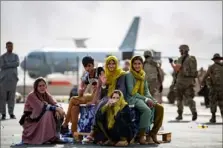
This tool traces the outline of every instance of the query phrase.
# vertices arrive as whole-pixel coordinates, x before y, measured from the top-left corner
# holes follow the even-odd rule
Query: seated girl
[[[108,56],[105,63],[105,75],[101,75],[99,78],[99,86],[98,86],[100,90],[97,92],[100,94],[96,94],[96,96],[92,102],[91,103],[95,104],[96,102],[102,98],[102,100],[98,105],[95,112],[102,106],[107,103],[108,99],[107,95],[108,96],[112,96],[111,95],[115,89],[120,90],[123,94],[125,98],[126,91],[125,84],[125,71],[122,70],[118,65],[118,59],[114,56]],[[92,127],[92,130],[89,136],[85,139],[84,138],[84,142],[92,142],[94,138],[94,124]]]
[[[80,89],[78,95],[79,96],[72,97],[70,100],[68,108],[66,117],[61,128],[63,134],[69,131],[68,126],[68,124],[71,120],[72,126],[71,124],[71,129],[72,133],[73,133],[77,132],[78,122],[78,118],[80,111],[80,104],[86,104],[88,102],[92,101],[97,89],[97,82],[94,82],[90,85],[92,85],[91,89],[92,87],[93,93],[91,94],[84,94],[83,89]],[[75,137],[75,135],[72,136]]]
[[[163,108],[161,105],[157,104],[156,100],[152,97],[149,91],[147,82],[145,79],[145,73],[143,70],[143,60],[140,56],[136,56],[131,59],[131,62],[130,73],[128,73],[126,77],[127,97],[127,102],[130,104],[134,104],[135,108],[140,112],[139,135],[139,143],[142,144],[148,144],[144,136],[147,128],[150,127],[152,119],[152,114],[151,109],[155,107],[155,116],[153,129],[150,131],[150,135],[148,136],[151,136],[154,142],[159,143],[156,138],[156,135],[159,129],[162,125],[163,115]]]
[[[46,85],[46,81],[42,78],[38,78],[34,83],[34,90],[27,97],[24,108],[24,113],[21,119],[20,118],[20,123],[23,127],[22,140],[24,144],[42,144],[50,142],[54,143],[55,142],[60,142],[59,137],[61,124],[65,115],[65,113],[62,108],[57,105],[56,101],[53,100],[51,96],[46,90],[47,86]]]
[[[122,92],[119,90],[115,90],[110,96],[110,97],[106,104],[103,105],[98,111],[95,116],[95,123],[96,121],[95,127],[95,131],[97,136],[95,137],[95,141],[102,141],[104,145],[123,146],[128,146],[130,142],[133,137],[133,130],[131,122],[131,118],[130,109],[127,103],[124,99]]]

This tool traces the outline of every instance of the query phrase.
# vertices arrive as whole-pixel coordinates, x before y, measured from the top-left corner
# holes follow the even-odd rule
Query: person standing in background
[[[150,50],[146,50],[144,53],[144,57],[145,59],[143,67],[146,74],[145,77],[145,79],[149,85],[149,89],[151,94],[160,104],[162,103],[162,99],[160,97],[161,92],[162,94],[163,87],[162,83],[164,78],[162,72],[161,67],[160,69],[160,64],[153,59],[153,56],[151,51]]]
[[[215,123],[216,121],[216,117],[217,105],[219,106],[222,118],[223,118],[223,76],[222,78],[223,72],[223,65],[221,62],[222,59],[223,61],[223,57],[219,56],[221,55],[217,53],[215,53],[212,59],[214,63],[208,68],[207,72],[201,81],[201,87],[204,87],[206,82],[209,76],[210,80],[210,94],[209,92],[210,100],[210,110],[212,114],[212,116],[210,120],[208,120],[212,123]]]
[[[13,53],[12,54],[13,48],[13,43],[9,41],[9,42],[6,43],[6,46],[7,52],[0,56],[0,69],[1,67],[0,76],[0,112],[2,115],[2,120],[5,120],[6,118],[6,101],[8,104],[8,112],[10,116],[11,119],[15,119],[16,118],[14,114],[15,96],[16,88],[18,80],[18,75],[17,68],[19,65],[19,58],[17,54]]]
[[[174,86],[176,82],[176,78],[177,74],[174,70],[173,68],[172,78],[173,77],[172,83],[169,88],[169,91],[167,97],[170,104],[174,104],[176,99],[176,96],[174,90]],[[177,60],[174,60],[173,63],[176,64],[177,64]]]
[[[204,102],[207,109],[209,106],[209,89],[207,85],[207,81],[206,80],[204,87],[200,88],[200,92],[199,90],[198,95],[205,97],[204,98]],[[204,77],[206,73],[206,72],[203,68],[202,66],[198,72],[198,85],[201,86],[201,82]]]
[[[183,118],[183,102],[184,100],[187,102],[192,114],[192,121],[194,121],[197,119],[197,115],[196,102],[194,101],[195,93],[194,88],[195,82],[195,78],[197,78],[197,61],[195,56],[189,55],[189,46],[184,44],[179,46],[181,57],[178,59],[177,64],[173,64],[173,59],[169,58],[169,62],[170,62],[174,70],[174,71],[178,73],[176,78],[176,82],[174,88],[177,100],[177,109],[178,115],[176,118],[176,120],[182,120]]]
[[[129,60],[125,60],[124,66],[123,69],[126,73],[127,72],[130,70],[130,61]]]
[[[164,70],[160,67],[162,67],[162,63],[160,62],[158,62],[159,67],[158,65],[159,68],[158,68],[161,79],[161,81],[159,81],[158,89],[159,88],[161,88],[162,87],[163,89],[163,85],[165,74]],[[162,102],[162,97],[163,93],[162,92],[158,92],[157,97],[159,103],[162,104],[163,100]]]

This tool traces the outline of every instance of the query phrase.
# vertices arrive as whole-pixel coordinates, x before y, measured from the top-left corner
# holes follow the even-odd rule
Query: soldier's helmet
[[[180,44],[179,48],[181,51],[188,52],[189,50],[189,46],[185,44],[181,45]]]
[[[146,50],[145,52],[144,50],[144,57],[152,57],[152,52],[150,50]]]
[[[214,60],[217,59],[222,60],[223,58],[223,57],[220,56],[220,54],[216,53],[212,56],[214,57],[210,60]]]

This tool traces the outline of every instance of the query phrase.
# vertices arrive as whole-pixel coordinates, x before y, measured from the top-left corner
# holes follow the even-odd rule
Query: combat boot
[[[177,115],[176,120],[182,120],[183,119],[182,114],[182,112],[178,112],[178,117]]]
[[[193,112],[195,113],[192,113],[192,121],[198,120],[197,119],[197,112]]]
[[[216,117],[215,113],[212,113],[212,116],[210,120],[208,121],[211,123],[216,123]]]

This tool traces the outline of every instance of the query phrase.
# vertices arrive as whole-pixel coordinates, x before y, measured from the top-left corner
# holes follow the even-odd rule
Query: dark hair
[[[8,45],[12,45],[14,44],[10,41],[8,41],[7,43],[6,41],[6,46]]]
[[[131,61],[132,66],[134,62],[134,61],[139,60],[143,65],[143,60],[141,56],[135,56]]]
[[[38,89],[38,84],[42,81],[46,84],[47,84],[43,77],[40,77],[36,79],[33,86],[35,94],[36,93],[38,93],[37,87]]]
[[[128,59],[126,59],[125,62],[125,64],[130,64],[130,60]]]
[[[120,90],[114,90],[110,97],[113,98],[111,97],[115,94],[117,94],[121,97],[122,94],[121,94]]]
[[[94,66],[94,59],[90,56],[86,56],[82,59],[82,63],[85,68],[88,64],[93,64]]]
[[[43,93],[45,94],[40,94],[37,89],[38,89],[38,85],[41,81],[45,83],[46,84],[47,84],[43,77],[40,77],[36,79],[34,83],[34,92],[39,100],[48,102],[49,103],[50,103],[49,96],[47,92]]]

